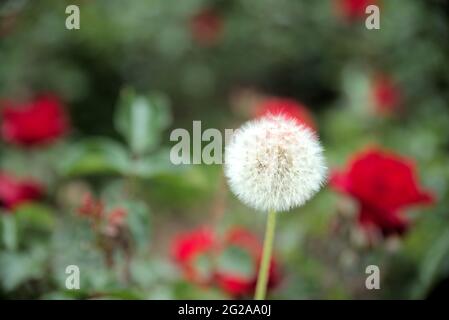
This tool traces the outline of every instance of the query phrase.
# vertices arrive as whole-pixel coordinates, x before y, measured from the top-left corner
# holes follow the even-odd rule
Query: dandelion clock
[[[225,172],[231,191],[246,205],[258,211],[268,212],[268,217],[262,258],[256,290],[256,299],[264,299],[265,295],[277,213],[289,210],[301,206],[318,192],[325,180],[327,170],[323,155],[323,150],[316,134],[308,128],[282,114],[272,114],[256,120],[250,121],[234,132],[230,142],[226,147],[225,160]]]

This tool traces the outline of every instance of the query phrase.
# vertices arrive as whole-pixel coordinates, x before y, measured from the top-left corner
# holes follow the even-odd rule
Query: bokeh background
[[[241,205],[229,191],[220,165],[197,165],[175,166],[169,162],[170,132],[177,127],[192,131],[192,120],[202,120],[202,128],[234,128],[272,108],[284,109],[315,131],[323,143],[330,171],[329,182],[306,206],[280,216],[270,277],[270,299],[418,299],[448,295],[449,259],[449,3],[444,0],[335,0],[311,1],[265,0],[226,1],[102,0],[69,1],[53,0],[4,0],[0,2],[0,297],[8,299],[22,298],[45,299],[211,299],[250,298],[253,292],[266,216]],[[366,30],[364,9],[371,3],[381,8],[381,30]],[[82,25],[78,31],[65,29],[66,8],[70,3],[79,5]],[[380,266],[380,290],[366,290],[366,269],[370,265]],[[80,290],[66,289],[66,266],[77,265],[80,271]]]

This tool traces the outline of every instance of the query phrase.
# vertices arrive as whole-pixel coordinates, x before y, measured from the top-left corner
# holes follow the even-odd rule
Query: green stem
[[[276,212],[272,210],[268,214],[262,256],[261,264],[260,266],[257,283],[255,297],[256,300],[264,300],[266,295],[266,291],[268,282],[270,265],[276,225]]]

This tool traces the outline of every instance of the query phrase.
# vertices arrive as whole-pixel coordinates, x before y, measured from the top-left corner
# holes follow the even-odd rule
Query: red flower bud
[[[209,8],[207,8],[202,10],[192,17],[191,22],[191,31],[193,39],[197,41],[201,45],[205,46],[209,46],[213,45],[217,43],[221,35],[223,27],[222,19],[216,11]]]
[[[395,84],[391,78],[385,75],[379,75],[375,77],[372,90],[372,97],[374,104],[376,112],[382,115],[386,115],[394,113],[400,105],[401,101],[401,93],[399,89]]]
[[[79,208],[78,209],[78,213],[81,217],[82,216],[94,218],[100,218],[103,216],[104,212],[104,205],[102,201],[100,200],[95,199],[90,193],[86,193],[84,197]]]

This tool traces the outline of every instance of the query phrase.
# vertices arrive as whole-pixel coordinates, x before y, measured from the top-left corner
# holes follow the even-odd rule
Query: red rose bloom
[[[312,116],[306,107],[293,99],[272,97],[265,99],[256,106],[255,111],[255,117],[262,117],[268,115],[278,115],[280,114],[294,120],[299,124],[303,125],[315,131],[316,131],[316,126]]]
[[[215,10],[208,8],[202,10],[192,17],[191,22],[191,29],[192,37],[200,44],[206,46],[214,45],[219,39],[222,33],[223,23],[221,18]]]
[[[230,247],[236,247],[247,253],[250,257],[255,267],[253,273],[249,275],[244,275],[233,272],[218,270],[216,274],[216,281],[221,288],[232,296],[236,297],[253,294],[257,283],[258,272],[261,260],[262,250],[262,246],[259,240],[256,236],[245,229],[241,228],[234,228],[229,230],[224,241],[224,250]],[[277,264],[272,257],[270,264],[268,286],[269,290],[275,287],[279,284],[280,277]]]
[[[2,108],[1,113],[2,121],[0,131],[4,140],[10,143],[25,146],[34,146],[48,143],[60,137],[67,132],[68,128],[67,119],[60,101],[54,96],[50,95],[46,95],[29,102],[19,105],[6,100],[1,103]]]
[[[405,217],[401,215],[401,209],[417,204],[428,204],[433,202],[433,197],[430,192],[423,190],[418,184],[413,164],[409,160],[396,155],[375,149],[356,154],[345,171],[333,173],[330,184],[339,191],[350,195],[358,201],[360,206],[359,221],[363,227],[380,230],[386,236],[393,234],[403,234],[407,229],[409,224]]]
[[[35,181],[29,180],[19,181],[10,175],[0,171],[0,207],[12,210],[18,206],[24,203],[36,200],[43,196],[43,187]]]
[[[368,6],[373,4],[376,5],[378,0],[336,0],[337,10],[345,19],[350,20],[355,20],[366,17],[365,11]]]
[[[205,228],[200,229],[178,235],[175,239],[172,246],[172,254],[175,260],[181,267],[187,280],[201,284],[216,285],[229,294],[234,297],[239,297],[252,294],[255,289],[262,251],[261,243],[257,237],[245,229],[239,228],[233,228],[226,233],[223,240],[216,238],[212,230]],[[255,268],[248,273],[240,273],[236,271],[231,271],[220,264],[221,258],[226,251],[233,248],[239,250],[244,254],[248,256],[250,261]],[[274,288],[279,282],[280,278],[277,265],[273,259],[271,263],[268,288]],[[203,267],[208,265],[209,270],[203,271],[198,260],[199,256],[207,259],[203,263]]]
[[[382,115],[387,115],[392,113],[399,107],[401,100],[401,95],[400,91],[391,78],[384,75],[380,75],[375,77],[373,85],[372,93],[372,97],[374,104],[376,112]]]
[[[215,237],[211,229],[206,228],[202,228],[193,231],[180,234],[176,237],[172,245],[172,255],[181,268],[186,278],[190,281],[201,283],[205,283],[209,282],[209,274],[205,276],[202,275],[197,265],[197,259],[203,255],[209,255],[214,252],[215,242]]]

